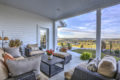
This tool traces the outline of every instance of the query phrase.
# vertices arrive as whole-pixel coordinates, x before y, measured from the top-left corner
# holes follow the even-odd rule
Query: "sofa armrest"
[[[117,69],[116,80],[120,80],[120,61],[118,61],[117,65]]]
[[[96,72],[92,72],[86,69],[80,67],[76,67],[74,72],[72,76],[72,79],[70,80],[113,80],[109,78],[107,78],[101,75]]]
[[[35,73],[31,71],[32,72],[28,72],[24,74],[14,77],[6,79],[7,80],[36,80]]]

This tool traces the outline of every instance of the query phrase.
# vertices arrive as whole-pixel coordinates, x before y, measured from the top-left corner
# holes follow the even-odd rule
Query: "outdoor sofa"
[[[41,72],[40,71],[40,75],[37,77],[36,77],[34,72],[32,71],[27,72],[17,76],[12,77],[10,76],[8,68],[6,64],[5,63],[3,56],[6,52],[4,52],[1,48],[0,51],[0,80],[48,80],[48,77],[46,76]],[[21,57],[14,58],[17,60],[20,60],[25,58],[21,56]]]
[[[102,75],[97,72],[93,72],[87,69],[87,64],[89,63],[85,62],[84,62],[80,64],[74,68],[64,73],[65,79],[66,80],[120,80],[120,61],[118,61],[117,64],[117,68],[116,75],[112,78],[107,77]]]

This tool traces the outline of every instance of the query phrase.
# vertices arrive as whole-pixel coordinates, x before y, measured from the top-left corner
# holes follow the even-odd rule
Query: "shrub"
[[[117,50],[119,49],[115,50],[115,54],[119,54],[119,50]]]
[[[83,48],[84,46],[82,44],[80,48]]]
[[[103,40],[102,42],[101,49],[106,49],[106,44]]]
[[[88,52],[85,52],[81,54],[80,59],[85,60],[87,60],[91,58],[92,56],[92,54]]]

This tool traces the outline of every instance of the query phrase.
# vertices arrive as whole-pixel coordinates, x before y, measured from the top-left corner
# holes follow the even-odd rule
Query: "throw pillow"
[[[5,51],[10,54],[14,57],[17,58],[15,57],[20,57],[21,55],[20,50],[19,52],[19,48],[5,48]]]
[[[110,56],[105,56],[100,62],[98,66],[98,72],[97,70],[98,73],[107,77],[113,78],[115,75],[117,70],[117,66],[116,59],[114,57]]]
[[[89,70],[93,72],[97,72],[98,65],[99,61],[98,59],[93,59],[92,61],[88,63],[87,68]]]
[[[3,55],[5,63],[7,59],[8,61],[8,59],[11,60],[15,60],[15,58],[11,55],[7,53],[3,54]]]
[[[20,60],[13,60],[15,61],[11,60],[7,60],[6,63],[11,74],[11,76],[14,76],[12,77],[17,76],[23,74],[27,72],[34,71],[36,76],[38,76],[40,73],[40,65],[41,57],[39,56],[34,56]]]
[[[6,80],[8,77],[8,72],[7,68],[2,60],[0,60],[0,80]]]

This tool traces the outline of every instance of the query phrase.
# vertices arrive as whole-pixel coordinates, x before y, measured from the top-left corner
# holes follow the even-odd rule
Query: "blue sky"
[[[68,27],[63,28],[59,28],[58,31],[58,37],[61,38],[95,38],[96,36],[96,11],[95,11],[85,14],[74,17],[67,19],[63,20],[66,22],[67,26]],[[102,38],[120,38],[120,5],[115,5],[117,6],[114,6],[102,9]]]

